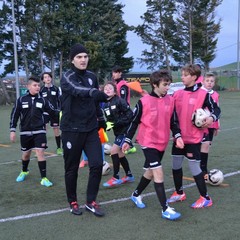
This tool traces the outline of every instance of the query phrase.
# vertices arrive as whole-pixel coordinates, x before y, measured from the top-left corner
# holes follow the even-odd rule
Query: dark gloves
[[[103,92],[100,91],[96,89],[93,91],[92,91],[90,96],[92,96],[96,102],[107,102],[107,100],[108,96]]]
[[[102,128],[106,131],[107,125],[105,121],[106,120],[99,120],[98,123],[98,130]]]

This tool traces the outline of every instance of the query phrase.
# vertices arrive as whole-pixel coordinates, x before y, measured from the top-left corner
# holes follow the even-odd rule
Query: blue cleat
[[[49,181],[45,176],[44,178],[42,178],[41,182],[40,182],[42,186],[50,187],[54,184],[53,183]]]
[[[129,183],[127,182],[131,183],[129,182],[134,182],[135,178],[134,180],[134,176],[129,177],[131,176],[123,176],[125,177],[121,178],[122,183]]]
[[[140,207],[141,209],[146,207],[144,203],[142,202],[142,198],[140,194],[138,197],[132,195],[131,198],[131,199],[139,209]]]
[[[163,212],[162,210],[162,218],[164,218],[170,220],[175,220],[181,217],[181,214],[175,211],[175,209],[168,206],[168,208]]]
[[[26,172],[22,171],[21,172],[17,178],[16,179],[17,182],[21,182],[25,180],[26,177],[29,173],[29,171]]]

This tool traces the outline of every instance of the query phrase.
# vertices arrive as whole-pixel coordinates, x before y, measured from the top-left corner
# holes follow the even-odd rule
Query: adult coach
[[[83,149],[88,157],[89,169],[89,176],[87,188],[87,196],[85,208],[97,216],[103,216],[104,213],[96,201],[102,174],[102,168],[103,164],[101,143],[98,134],[98,128],[106,126],[99,103],[107,100],[107,95],[99,90],[99,85],[95,74],[87,70],[89,58],[87,50],[82,44],[74,44],[70,51],[70,60],[72,64],[71,69],[64,73],[61,79],[62,99],[61,98],[62,117],[60,125],[62,132],[62,142],[64,155],[65,179],[67,198],[70,205],[70,212],[76,215],[80,215],[82,214],[77,201],[77,182],[80,159]]]

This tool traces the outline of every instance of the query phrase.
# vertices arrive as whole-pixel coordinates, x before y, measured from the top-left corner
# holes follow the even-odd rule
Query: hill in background
[[[233,62],[233,63],[228,64],[218,67],[209,68],[212,70],[210,71],[217,71],[232,70],[237,70],[237,62]]]

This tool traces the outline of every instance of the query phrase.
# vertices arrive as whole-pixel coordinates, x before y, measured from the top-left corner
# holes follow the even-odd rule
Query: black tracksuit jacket
[[[61,79],[61,88],[62,92],[61,101],[61,105],[62,115],[60,127],[62,131],[77,132],[89,132],[98,127],[98,121],[104,120],[103,113],[98,102],[97,104],[91,96],[92,92],[99,88],[98,80],[94,73],[87,70],[79,70],[73,66],[71,70],[69,70],[65,73]]]
[[[43,112],[47,112],[50,116],[54,117],[60,112],[56,110],[55,110],[51,103],[46,99],[40,96],[40,94],[34,95],[32,95],[29,93],[25,95],[18,98],[13,108],[11,113],[10,126],[10,131],[16,132],[17,123],[20,117],[20,135],[29,134],[46,133],[44,118],[43,116]]]
[[[114,131],[114,135],[117,136],[121,134],[124,134],[133,117],[133,113],[128,103],[123,99],[116,95],[110,99],[107,103],[103,103],[102,107],[104,111],[107,121],[115,123],[114,124],[113,131]]]

